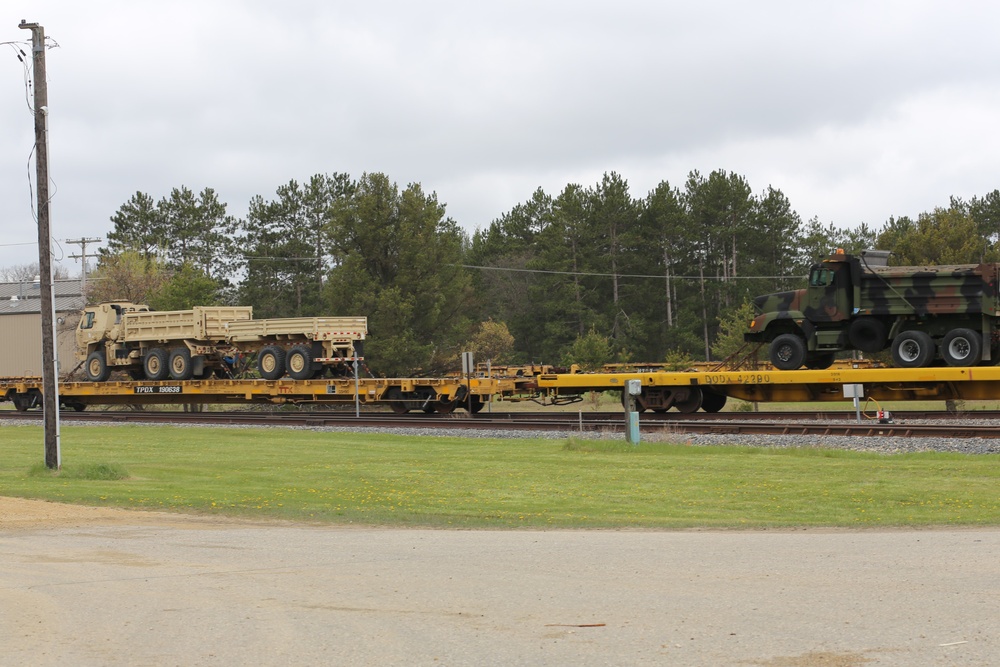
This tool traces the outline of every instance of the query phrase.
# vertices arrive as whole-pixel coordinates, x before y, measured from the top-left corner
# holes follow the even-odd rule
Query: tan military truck
[[[207,378],[214,372],[221,377],[230,377],[235,359],[253,355],[262,378],[277,379],[288,373],[293,379],[305,379],[320,375],[325,370],[346,372],[348,363],[361,356],[361,345],[367,333],[367,320],[363,317],[324,317],[252,320],[252,307],[241,306],[199,307],[181,311],[152,311],[145,305],[126,302],[111,302],[89,306],[84,310],[76,332],[77,359],[84,362],[84,374],[89,381],[106,381],[113,370],[124,370],[135,380],[182,380]]]

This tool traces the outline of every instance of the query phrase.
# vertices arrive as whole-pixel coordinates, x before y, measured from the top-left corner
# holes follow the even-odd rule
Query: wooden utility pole
[[[57,470],[61,467],[56,356],[54,322],[54,306],[51,255],[49,207],[48,143],[47,126],[48,110],[44,28],[36,23],[26,23],[23,19],[18,27],[32,31],[35,144],[40,292],[40,306],[42,345],[43,415],[44,419],[45,463],[48,468]]]

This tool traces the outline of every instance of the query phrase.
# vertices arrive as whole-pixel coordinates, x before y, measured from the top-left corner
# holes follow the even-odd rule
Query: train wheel
[[[471,398],[471,402],[467,405],[469,409],[472,414],[476,414],[482,411],[485,405],[485,402],[481,396],[477,395],[473,395]]]
[[[980,363],[982,355],[982,340],[980,334],[970,329],[960,328],[953,330],[946,335],[941,342],[940,349],[942,358],[950,366],[973,366]]]
[[[193,376],[193,371],[190,350],[186,347],[181,347],[171,350],[169,357],[169,375],[171,379],[181,381],[190,380]]]
[[[687,396],[681,399],[675,399],[673,405],[679,412],[686,413],[691,413],[695,412],[702,406],[703,398],[703,394],[700,388],[692,387],[686,390]]]
[[[168,356],[166,350],[159,348],[151,348],[146,353],[143,362],[143,368],[146,378],[150,380],[159,381],[165,380],[169,375]]]
[[[87,379],[92,382],[105,382],[109,377],[111,372],[107,364],[104,352],[100,350],[96,350],[91,352],[87,359],[85,368]]]
[[[433,403],[433,411],[439,414],[450,414],[456,409],[458,402],[456,399],[448,402],[438,401]]]
[[[701,409],[710,413],[716,413],[722,410],[726,403],[728,397],[724,394],[720,394],[713,391],[703,391],[702,394],[703,395]]]
[[[409,412],[409,408],[406,401],[403,400],[401,393],[398,387],[390,387],[385,393],[382,400],[387,403],[392,412],[397,415],[402,415]]]
[[[902,333],[893,340],[892,349],[892,356],[895,366],[903,368],[916,368],[929,366],[935,355],[935,346],[933,341],[927,333],[917,330],[910,330]]]
[[[284,349],[280,347],[271,345],[273,346],[265,346],[258,355],[258,369],[262,378],[269,380],[275,380],[280,378],[285,372],[285,360],[286,354]]]
[[[298,380],[304,380],[313,377],[314,373],[314,368],[312,352],[309,346],[302,345],[298,345],[291,348],[286,359],[286,364],[289,376],[293,379]]]

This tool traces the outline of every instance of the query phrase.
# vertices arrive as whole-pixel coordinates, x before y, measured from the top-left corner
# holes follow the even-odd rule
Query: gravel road
[[[68,506],[0,497],[0,663],[7,665],[649,665],[798,667],[872,665],[997,665],[1000,652],[1000,530],[794,531],[449,531],[307,526]]]

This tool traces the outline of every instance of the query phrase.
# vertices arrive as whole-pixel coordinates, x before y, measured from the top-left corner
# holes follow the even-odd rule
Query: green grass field
[[[943,454],[878,455],[819,449],[790,450],[692,446],[649,442],[634,448],[620,441],[500,440],[318,432],[276,429],[232,429],[131,426],[104,427],[74,426],[62,427],[62,470],[57,473],[45,469],[42,429],[36,426],[0,426],[0,494],[85,504],[347,524],[496,528],[531,527],[589,528],[594,527],[661,528],[724,527],[1000,525],[1000,456]]]

